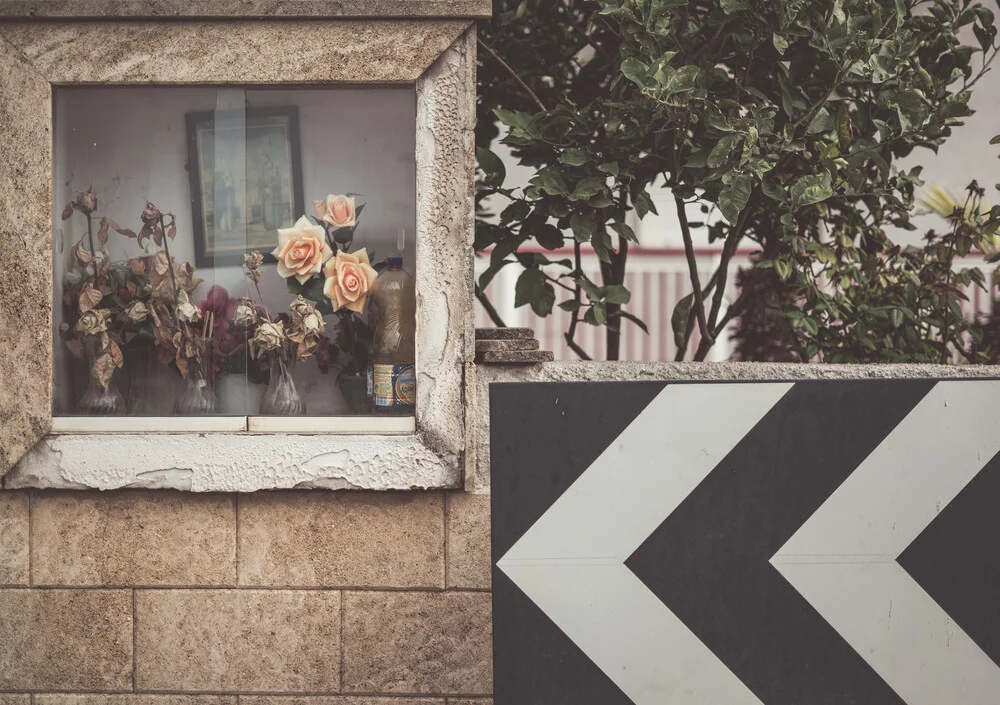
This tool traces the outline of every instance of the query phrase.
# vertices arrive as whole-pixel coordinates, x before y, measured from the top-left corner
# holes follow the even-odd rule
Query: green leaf
[[[904,320],[904,315],[902,311],[897,308],[893,308],[890,314],[893,328],[899,328],[903,324]]]
[[[817,321],[811,317],[804,317],[801,322],[803,328],[809,333],[814,336],[818,334],[819,330]]]
[[[726,134],[718,141],[712,149],[707,161],[707,165],[711,168],[717,168],[726,163],[730,154],[736,145],[743,137],[735,134]]]
[[[1000,144],[1000,135],[997,135],[990,139],[989,145],[995,145]]]
[[[478,165],[484,173],[484,182],[488,187],[496,188],[501,187],[506,177],[505,167],[501,159],[490,150],[483,148],[477,148],[476,155]]]
[[[633,57],[629,57],[622,61],[621,68],[623,75],[634,83],[644,88],[655,88],[655,82],[648,78],[649,67],[641,61]]]
[[[807,130],[807,134],[817,134],[826,132],[833,128],[834,121],[828,110],[824,107],[819,110],[811,122]]]
[[[536,315],[543,317],[550,314],[555,302],[555,290],[539,269],[531,268],[524,271],[519,278],[515,286],[515,307],[520,307],[529,304]]]
[[[781,35],[776,32],[772,36],[772,41],[773,45],[780,55],[784,55],[785,51],[789,47],[789,42]]]
[[[621,285],[610,285],[605,288],[605,299],[608,303],[624,305],[629,303],[631,299],[631,294],[625,286]]]
[[[599,193],[605,188],[605,179],[600,177],[587,177],[578,182],[573,192],[569,195],[569,199],[573,201],[579,201],[586,200]]]
[[[598,170],[602,172],[607,173],[615,177],[619,177],[619,166],[617,161],[602,164],[598,166]]]
[[[628,320],[632,322],[640,328],[644,333],[649,334],[648,328],[644,322],[636,316],[625,311],[619,311],[618,315],[623,318]]]
[[[560,248],[564,243],[565,238],[561,230],[554,225],[546,223],[537,228],[532,230],[531,234],[541,247],[547,250],[555,250]]]
[[[693,292],[680,300],[676,305],[671,317],[671,325],[675,343],[678,348],[684,346],[687,323],[693,303],[694,294]]]
[[[559,170],[552,166],[547,166],[540,170],[529,182],[531,184],[541,190],[551,195],[568,195],[569,191],[565,181]]]
[[[638,242],[637,236],[631,227],[626,222],[616,222],[609,223],[610,227],[623,238],[632,242]]]
[[[700,70],[697,66],[690,65],[686,65],[674,71],[668,80],[665,86],[665,93],[668,98],[679,93],[690,91],[694,89],[696,80]]]
[[[779,277],[782,281],[787,280],[791,272],[791,268],[787,262],[783,260],[776,260],[774,263],[774,268]]]
[[[578,148],[567,148],[559,155],[559,161],[570,166],[580,166],[590,161],[590,154],[585,150]]]
[[[753,185],[753,180],[751,176],[742,174],[735,177],[731,184],[720,192],[718,200],[718,206],[723,215],[731,225],[735,225],[741,212],[747,206]]]
[[[597,225],[595,219],[591,216],[578,213],[574,213],[570,218],[570,226],[574,234],[575,239],[580,242],[586,242],[590,240],[596,231]]]
[[[655,205],[648,193],[644,189],[637,194],[634,203],[635,209],[641,221],[648,213],[658,214]]]
[[[792,207],[795,210],[824,201],[831,197],[834,193],[831,184],[831,177],[827,171],[822,174],[812,175],[803,177],[794,183],[791,189]]]
[[[723,10],[727,15],[737,11],[748,9],[748,4],[747,0],[721,0],[720,5]]]

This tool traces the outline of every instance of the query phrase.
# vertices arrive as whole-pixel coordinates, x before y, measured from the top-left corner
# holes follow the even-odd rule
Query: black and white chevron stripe
[[[802,705],[996,705],[1000,689],[1000,553],[996,541],[1000,514],[991,509],[1000,496],[1000,381],[867,380],[784,383],[572,383],[493,386],[491,398],[494,585],[495,695],[496,705]]]

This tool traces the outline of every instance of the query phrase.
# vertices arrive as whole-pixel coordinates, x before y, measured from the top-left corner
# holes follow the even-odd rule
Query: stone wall
[[[246,495],[201,495],[169,491],[61,492],[37,491],[0,492],[0,705],[408,705],[484,705],[491,702],[492,670],[488,496],[454,492],[376,493],[283,492]]]

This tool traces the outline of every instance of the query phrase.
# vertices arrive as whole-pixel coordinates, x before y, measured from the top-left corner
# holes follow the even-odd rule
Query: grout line
[[[237,586],[241,583],[240,564],[240,540],[241,536],[240,529],[240,516],[241,512],[240,501],[240,494],[236,492],[235,499],[235,582]]]
[[[133,691],[138,691],[137,684],[137,619],[136,596],[136,590],[132,589],[132,594],[132,681]]]
[[[52,584],[29,586],[23,584],[5,585],[0,584],[0,589],[11,590],[56,591],[121,590],[170,591],[240,591],[327,592],[342,591],[384,593],[426,593],[430,594],[457,593],[487,594],[491,592],[491,588],[460,587],[443,589],[435,586],[411,587],[361,586],[349,585],[311,586],[199,585],[75,585],[71,584],[59,585]]]
[[[451,500],[450,493],[445,491],[443,494],[443,540],[444,586],[446,590],[449,586],[450,571],[449,548],[449,526],[450,504]]]
[[[244,691],[240,692],[204,690],[143,690],[138,694],[189,697],[195,696],[244,697],[306,697],[347,698],[377,698],[404,703],[412,699],[447,699],[453,702],[459,700],[476,700],[493,698],[493,694],[484,694],[425,692],[404,693],[398,692],[391,692],[295,691]],[[46,689],[40,692],[14,689],[0,691],[0,695],[26,695],[33,699],[37,695],[68,695],[72,696],[91,695],[137,695],[131,691],[115,690],[84,690]]]
[[[28,583],[29,587],[34,585],[34,568],[33,564],[34,542],[33,507],[33,502],[34,490],[27,493],[28,499],[28,570],[29,568]]]
[[[344,591],[340,591],[340,666],[338,684],[339,691],[343,691],[344,687],[345,646],[345,638],[344,634],[345,628],[345,609],[346,595]]]

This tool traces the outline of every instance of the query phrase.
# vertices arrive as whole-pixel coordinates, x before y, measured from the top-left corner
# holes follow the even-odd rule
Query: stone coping
[[[489,18],[492,13],[492,0],[0,0],[0,19],[111,19],[118,18],[141,19],[240,18],[401,18]]]
[[[1000,366],[909,364],[811,364],[732,362],[637,362],[558,361],[549,363],[516,366],[476,363],[467,383],[466,434],[466,467],[465,490],[477,494],[489,493],[489,446],[490,424],[489,385],[501,383],[555,382],[698,381],[787,381],[817,379],[903,379],[916,378],[975,379],[1000,378]]]

